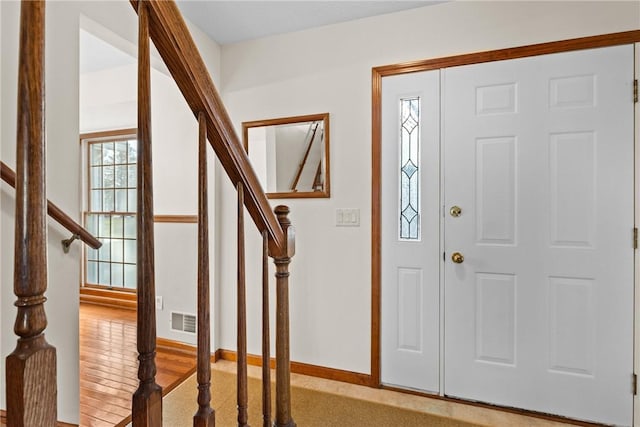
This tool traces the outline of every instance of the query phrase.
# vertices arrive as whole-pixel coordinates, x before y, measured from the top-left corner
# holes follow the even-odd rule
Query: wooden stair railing
[[[16,348],[6,359],[7,415],[7,427],[36,426],[55,427],[57,419],[56,349],[47,343],[44,332],[47,322],[44,307],[47,284],[47,235],[46,200],[44,85],[44,37],[45,7],[43,2],[27,1],[22,4],[20,19],[20,31],[17,120],[17,144],[14,281],[17,311],[14,331],[18,337]]]
[[[208,219],[208,190],[207,153],[206,149],[207,137],[205,115],[199,112],[198,117],[199,132],[198,151],[198,247],[198,264],[197,279],[198,283],[197,298],[197,345],[198,349],[197,358],[198,408],[193,420],[194,427],[215,427],[215,412],[210,405],[211,397],[211,378],[210,355],[211,351],[210,338],[210,307],[209,254]]]
[[[155,325],[153,253],[153,238],[151,172],[151,157],[149,63],[149,38],[153,41],[177,85],[198,121],[199,127],[198,335],[198,409],[193,419],[194,426],[215,426],[215,413],[210,406],[210,350],[208,254],[206,164],[204,142],[208,139],[238,194],[238,310],[237,315],[238,337],[238,375],[237,390],[239,426],[248,426],[247,408],[246,295],[244,248],[244,213],[245,207],[263,238],[263,391],[263,426],[271,426],[269,355],[268,292],[268,269],[265,260],[272,256],[276,266],[276,408],[273,427],[296,427],[291,415],[290,378],[288,279],[290,262],[294,253],[294,230],[288,218],[289,210],[286,206],[279,206],[273,211],[234,129],[232,123],[175,2],[158,0],[129,0],[139,17],[138,128],[139,153],[138,162],[138,311],[139,387],[133,398],[133,426],[160,426],[162,422],[161,388],[155,383]]]
[[[93,249],[99,249],[102,245],[102,243],[88,231],[75,221],[51,201],[47,201],[47,211],[48,215],[69,231],[75,236]],[[16,176],[15,172],[3,162],[0,161],[0,173],[1,179],[11,186],[15,188]]]
[[[155,381],[156,369],[155,358],[156,346],[155,279],[154,248],[153,188],[151,133],[151,80],[148,2],[141,2],[138,9],[138,125],[137,130],[138,150],[137,187],[137,334],[137,344],[139,365],[138,370],[139,386],[132,398],[132,422],[134,426],[162,426],[162,389]]]

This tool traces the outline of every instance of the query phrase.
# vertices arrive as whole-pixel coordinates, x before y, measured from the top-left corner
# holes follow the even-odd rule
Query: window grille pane
[[[87,263],[87,282],[94,284],[98,283],[98,264],[99,263],[90,261],[88,262]]]
[[[136,217],[134,216],[125,216],[124,219],[124,237],[130,239],[134,239],[137,237],[136,234]]]
[[[135,165],[129,165],[128,168],[128,187],[131,188],[136,188],[137,186],[137,166]]]
[[[107,238],[111,236],[111,216],[107,215],[98,215],[98,229],[97,233],[99,237]]]
[[[101,239],[103,244],[99,250],[99,260],[109,262],[111,259],[111,240],[109,239],[104,238],[102,239]]]
[[[118,188],[126,188],[128,183],[127,176],[127,166],[125,165],[117,165],[119,166],[115,166],[115,187]]]
[[[127,211],[130,212],[136,212],[137,210],[137,190],[133,189],[128,191],[128,207]]]
[[[127,190],[123,189],[115,190],[115,211],[120,212],[126,212],[127,210]]]
[[[111,264],[107,262],[101,262],[99,263],[98,272],[98,277],[97,284],[106,284],[110,285],[111,283]]]
[[[136,265],[124,264],[124,288],[134,289],[136,288],[137,280],[137,270]]]
[[[135,140],[129,140],[128,143],[128,155],[129,155],[128,159],[128,163],[137,163],[137,149],[138,147],[137,140],[133,139]]]
[[[115,263],[122,263],[124,260],[124,255],[123,240],[119,239],[111,239],[111,261]]]
[[[123,226],[124,221],[122,216],[118,215],[111,217],[111,237],[114,238],[121,238],[123,237],[124,229],[124,224]]]
[[[132,263],[132,264],[136,263],[137,252],[136,241],[137,240],[124,240],[124,262],[127,263]]]
[[[90,164],[93,165],[101,165],[102,163],[102,148],[101,144],[91,144],[90,147]]]
[[[101,191],[97,190],[92,190],[90,193],[90,210],[93,211],[102,211],[102,196]]]
[[[115,155],[114,144],[112,143],[103,143],[102,146],[102,160],[103,164],[108,165],[112,165],[114,162]]]
[[[103,211],[108,212],[116,211],[115,210],[115,200],[114,190],[103,190]]]
[[[123,286],[123,266],[122,264],[112,263],[111,266],[111,285],[120,287]]]
[[[90,188],[93,189],[98,189],[103,187],[102,172],[102,167],[98,166],[92,166],[91,168],[90,181]]]
[[[113,188],[114,186],[114,167],[112,166],[106,166],[104,167],[103,168],[103,182],[102,187],[105,188]]]
[[[399,234],[400,240],[420,240],[420,233],[419,179],[420,175],[419,143],[420,139],[420,97],[400,99],[400,160],[399,169],[400,173]]]
[[[115,143],[115,163],[118,164],[125,164],[127,163],[128,151],[128,145],[127,141],[120,141]]]

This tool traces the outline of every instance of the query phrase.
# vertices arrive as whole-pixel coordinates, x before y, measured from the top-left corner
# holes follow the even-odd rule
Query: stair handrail
[[[147,2],[149,13],[150,37],[195,117],[201,112],[204,113],[209,141],[235,188],[241,183],[245,193],[244,203],[258,230],[268,232],[269,248],[271,256],[286,255],[287,247],[292,245],[287,240],[293,238],[293,232],[286,236],[270,205],[247,155],[235,131],[228,113],[208,72],[205,64],[175,3],[167,1]],[[130,0],[134,10],[138,10],[138,0]]]
[[[65,228],[72,233],[72,238],[64,241],[71,241],[75,238],[77,238],[85,243],[93,249],[98,249],[102,246],[102,242],[95,237],[88,231],[75,221],[60,208],[52,202],[47,199],[47,212],[51,218],[52,218]],[[16,174],[10,167],[3,162],[0,161],[0,175],[2,180],[15,189]]]

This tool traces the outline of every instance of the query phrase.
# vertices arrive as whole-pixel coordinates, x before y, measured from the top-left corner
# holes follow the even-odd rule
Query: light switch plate
[[[336,210],[336,226],[355,227],[359,227],[360,223],[360,210],[351,208],[340,208]]]

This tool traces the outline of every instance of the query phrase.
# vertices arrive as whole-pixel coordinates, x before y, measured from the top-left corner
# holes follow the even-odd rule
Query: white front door
[[[632,424],[633,322],[633,290],[634,164],[632,84],[633,78],[633,46],[622,46],[451,68],[443,71],[443,129],[445,206],[459,205],[463,213],[457,217],[445,215],[445,394],[454,396],[618,425]],[[464,262],[457,264],[450,260],[454,252],[462,253]]]
[[[633,76],[633,46],[621,46],[473,65],[383,79],[382,194],[382,381],[393,385],[439,392],[450,396],[618,425],[632,424],[633,323],[633,281],[634,173],[632,80]],[[417,211],[421,216],[420,239],[413,241],[398,239],[402,168],[398,104],[421,91],[422,148],[421,180],[423,189]],[[424,117],[430,109],[426,93],[437,94],[441,87],[441,108]],[[439,181],[438,150],[427,141],[439,134],[443,172]],[[454,264],[451,257],[456,251],[463,257]],[[456,205],[461,211],[457,217],[450,212]],[[432,187],[436,179],[442,195]]]

